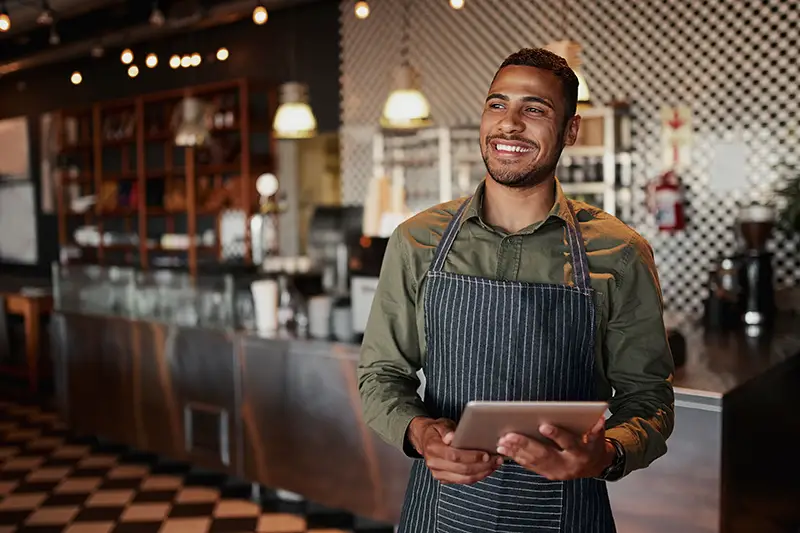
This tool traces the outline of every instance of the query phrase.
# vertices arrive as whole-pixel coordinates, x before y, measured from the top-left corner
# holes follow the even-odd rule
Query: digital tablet
[[[547,443],[552,444],[551,440],[541,434],[538,428],[543,424],[549,424],[566,430],[578,435],[582,435],[589,431],[606,411],[608,407],[607,402],[510,402],[472,401],[467,404],[456,430],[451,445],[459,449],[478,450],[496,454],[498,439],[509,433],[515,433]]]

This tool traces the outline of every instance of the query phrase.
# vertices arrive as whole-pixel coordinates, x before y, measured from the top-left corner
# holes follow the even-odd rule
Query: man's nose
[[[524,122],[521,119],[517,113],[512,112],[508,112],[501,121],[499,125],[502,132],[507,134],[514,133],[518,133],[524,130],[525,128]]]

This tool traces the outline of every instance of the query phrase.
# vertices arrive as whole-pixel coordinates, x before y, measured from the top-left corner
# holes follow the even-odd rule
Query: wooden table
[[[26,373],[28,380],[29,392],[33,394],[38,393],[39,377],[39,360],[41,348],[41,315],[52,313],[53,305],[53,298],[50,292],[37,289],[27,290],[22,289],[18,292],[0,293],[6,303],[6,314],[23,316],[25,335]]]

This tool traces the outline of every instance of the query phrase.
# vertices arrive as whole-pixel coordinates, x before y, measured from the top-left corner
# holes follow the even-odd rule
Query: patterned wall
[[[800,8],[797,3],[780,0],[679,0],[524,0],[466,0],[466,8],[454,11],[445,0],[415,0],[410,3],[410,59],[420,73],[437,125],[476,124],[488,84],[502,58],[521,47],[542,45],[568,36],[583,46],[584,73],[596,103],[625,98],[633,105],[632,135],[635,154],[633,217],[629,222],[654,244],[667,307],[696,313],[702,309],[708,270],[718,255],[734,251],[737,244],[734,228],[737,203],[762,198],[786,177],[781,165],[797,165],[800,158],[800,103],[795,96],[798,78]],[[372,171],[372,137],[389,88],[392,71],[399,61],[404,2],[397,0],[370,0],[371,14],[365,21],[353,16],[354,0],[341,0],[342,77],[342,151],[343,195],[345,202],[362,203]],[[687,190],[689,228],[674,237],[657,232],[644,204],[643,186],[662,170],[660,108],[670,105],[689,105],[694,116],[690,168],[681,175]],[[730,193],[714,193],[708,186],[712,147],[721,140],[739,140],[747,144],[747,184]],[[800,245],[797,239],[777,235],[772,244],[778,286],[791,286],[800,280]]]

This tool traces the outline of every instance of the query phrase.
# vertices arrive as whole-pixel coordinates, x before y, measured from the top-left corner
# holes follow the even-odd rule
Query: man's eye
[[[543,110],[539,108],[528,108],[528,110],[526,111],[533,113],[543,113]]]
[[[494,103],[489,105],[489,107],[493,109],[501,109],[504,107],[503,104],[499,103]]]

